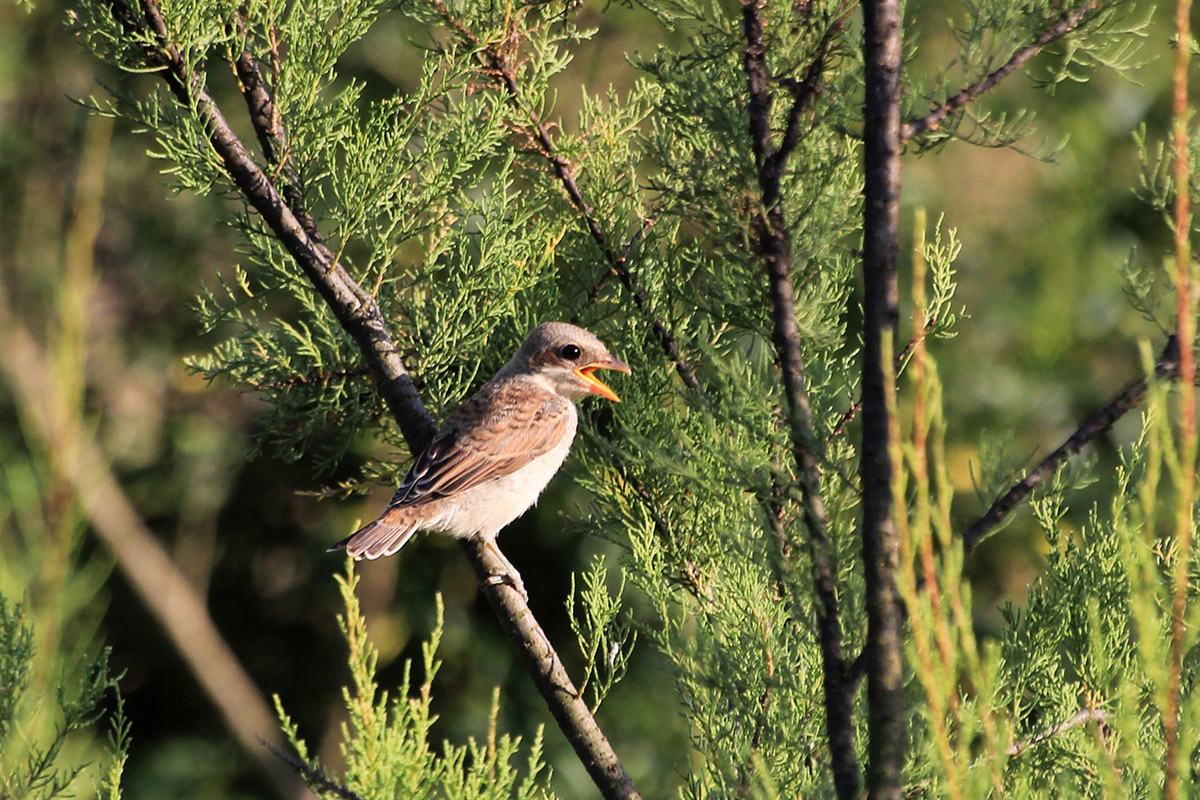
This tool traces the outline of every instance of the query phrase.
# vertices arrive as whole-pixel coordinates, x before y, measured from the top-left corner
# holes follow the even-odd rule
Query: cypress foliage
[[[367,433],[402,451],[413,437],[388,422],[383,372],[363,363],[364,345],[253,195],[255,179],[237,175],[204,92],[234,70],[257,127],[260,168],[301,226],[369,294],[432,414],[439,418],[491,373],[537,321],[570,318],[595,331],[634,368],[616,409],[585,407],[573,475],[592,495],[583,524],[623,547],[620,565],[596,563],[567,601],[587,664],[581,688],[594,711],[642,647],[654,647],[667,661],[694,750],[679,787],[683,797],[855,797],[868,752],[901,754],[906,797],[1154,796],[1175,780],[1187,796],[1197,741],[1192,550],[1175,548],[1176,531],[1194,524],[1185,466],[1195,461],[1170,391],[1175,364],[1146,358],[1144,435],[1128,454],[1110,502],[1076,538],[1059,524],[1073,488],[1064,471],[1037,488],[1032,503],[1049,545],[1049,567],[996,643],[977,642],[945,458],[941,387],[926,340],[955,334],[955,231],[916,221],[910,326],[883,332],[879,368],[902,392],[886,396],[891,508],[900,554],[893,578],[904,607],[903,741],[868,750],[872,699],[861,688],[869,639],[858,425],[863,333],[857,313],[863,224],[864,59],[855,5],[831,0],[727,6],[694,0],[648,0],[638,5],[666,32],[657,50],[627,56],[640,77],[625,94],[586,86],[577,119],[558,118],[555,82],[590,31],[576,25],[572,4],[413,0],[398,7],[347,0],[250,4],[85,0],[71,23],[96,55],[129,71],[159,71],[167,80],[157,92],[93,100],[98,112],[128,118],[150,133],[177,189],[241,196],[242,266],[203,291],[196,309],[215,344],[192,368],[258,390],[273,406],[259,443],[327,472]],[[897,144],[930,158],[951,138],[994,147],[1016,143],[1034,122],[1028,112],[986,113],[974,101],[1051,44],[1059,47],[1049,71],[1036,75],[1048,90],[1100,70],[1136,67],[1146,15],[1121,2],[986,2],[969,2],[951,28],[959,50],[946,71],[909,75],[918,42],[908,41]],[[380,692],[349,577],[343,584],[353,687],[346,692],[345,779],[322,774],[284,716],[304,773],[320,791],[360,797],[549,797],[538,737],[526,745],[490,730],[487,744],[428,746],[437,634],[424,653],[424,683]],[[337,73],[338,57],[384,13],[406,14],[420,48],[420,71],[407,90],[381,97]],[[1145,187],[1152,205],[1169,214],[1179,191],[1149,159]],[[401,475],[408,459],[371,464],[340,492]],[[1129,269],[1139,310],[1154,313],[1152,266]],[[255,105],[255,74],[271,103]]]

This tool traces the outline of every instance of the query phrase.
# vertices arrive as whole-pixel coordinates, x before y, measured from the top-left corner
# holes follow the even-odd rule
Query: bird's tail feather
[[[399,551],[418,529],[418,524],[400,509],[391,509],[372,522],[330,548],[330,552],[343,549],[356,560],[378,558],[382,556],[389,556]]]

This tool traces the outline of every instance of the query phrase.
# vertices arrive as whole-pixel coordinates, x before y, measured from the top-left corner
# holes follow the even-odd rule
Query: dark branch
[[[298,172],[291,156],[286,131],[270,92],[260,64],[249,48],[247,43],[234,65],[254,130],[263,154],[283,178],[281,191],[294,215],[300,219],[309,235],[316,243],[323,244],[323,240],[305,202]],[[246,38],[245,21],[239,16],[237,22],[239,34]]]
[[[768,279],[774,343],[788,406],[788,415],[802,514],[807,528],[813,581],[818,601],[818,636],[821,648],[827,731],[835,786],[841,800],[858,797],[860,776],[854,745],[853,687],[847,679],[833,549],[829,540],[827,514],[820,491],[820,477],[795,310],[795,292],[791,275],[790,234],[783,214],[781,183],[788,156],[796,144],[795,125],[790,121],[783,145],[776,149],[771,140],[770,119],[772,102],[762,20],[754,0],[743,0],[743,30],[747,41],[742,64],[747,77],[749,129],[756,161],[763,209],[753,223],[756,247]],[[815,87],[826,57],[830,32],[822,41],[803,84]],[[813,96],[812,92],[797,92],[789,118],[796,120]]]
[[[898,375],[919,342],[926,337],[935,326],[938,321],[934,318],[930,318],[926,323],[922,332],[909,341],[902,350],[894,359],[894,368]],[[862,400],[860,396],[842,415],[826,439],[827,443],[842,434],[847,426],[855,418],[862,408]]]
[[[659,220],[663,209],[658,208],[644,218],[638,229],[626,244],[622,251],[621,261],[627,265],[633,253],[641,244],[647,233]],[[588,292],[587,300],[590,304],[595,301],[609,277],[615,274],[615,270],[609,269],[599,279]]]
[[[1065,36],[1080,26],[1100,5],[1099,0],[1094,0],[1064,15],[1030,44],[1014,53],[1007,62],[976,83],[967,86],[934,108],[924,116],[906,123],[901,127],[900,134],[901,141],[906,141],[928,130],[936,130],[949,115],[973,102],[983,94],[989,91],[1039,53],[1049,44]]]
[[[792,102],[781,141],[773,153],[762,153],[766,160],[761,162],[761,170],[776,193],[774,197],[764,194],[763,203],[768,208],[776,205],[782,188],[781,184],[788,160],[800,141],[802,120],[820,90],[820,81],[827,67],[834,41],[845,25],[845,17],[850,6],[848,0],[842,0],[817,45],[814,56],[801,80],[782,78],[776,80],[791,92]],[[756,158],[758,153],[756,143]]]
[[[1123,416],[1142,402],[1147,389],[1147,379],[1141,378],[1130,383],[1119,392],[1099,411],[1087,420],[1060,445],[1024,477],[993,502],[987,511],[969,527],[963,535],[963,548],[968,552],[997,528],[1018,505],[1029,496],[1036,487],[1055,473],[1064,462],[1081,451],[1087,444],[1109,429]],[[1179,351],[1177,337],[1171,336],[1155,366],[1155,379],[1176,378],[1179,372]]]
[[[895,578],[899,562],[899,539],[893,514],[893,466],[890,453],[891,429],[894,424],[888,395],[893,392],[890,364],[884,364],[892,355],[889,345],[895,341],[898,312],[897,266],[899,249],[901,19],[900,0],[863,0],[864,116],[863,323],[864,327],[861,471],[862,483],[862,549],[868,630],[864,651],[867,678],[868,742],[867,794],[874,800],[899,800],[902,790],[905,736],[904,726],[902,605]]]
[[[297,772],[308,786],[321,795],[333,795],[344,800],[365,800],[347,787],[329,778],[323,771],[284,751],[270,742],[260,740],[261,744],[282,761]]]

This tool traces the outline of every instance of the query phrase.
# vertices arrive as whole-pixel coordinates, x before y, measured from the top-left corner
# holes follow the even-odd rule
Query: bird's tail
[[[378,558],[382,556],[389,556],[399,551],[418,529],[418,522],[403,508],[393,508],[387,510],[377,519],[331,547],[330,552],[343,549],[356,560]]]

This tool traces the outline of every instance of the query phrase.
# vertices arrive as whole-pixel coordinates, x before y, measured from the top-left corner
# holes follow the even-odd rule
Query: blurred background
[[[239,262],[235,231],[219,222],[236,208],[236,199],[173,194],[148,149],[151,140],[124,124],[90,116],[80,101],[108,89],[157,90],[152,77],[117,74],[89,58],[63,28],[68,4],[42,1],[32,11],[0,4],[0,416],[0,593],[26,601],[38,635],[37,690],[86,654],[111,646],[134,736],[126,783],[127,798],[277,797],[296,793],[253,734],[277,694],[324,763],[336,768],[341,687],[347,679],[335,578],[344,561],[324,550],[385,504],[391,486],[351,501],[319,501],[310,494],[336,479],[253,451],[254,432],[265,407],[235,385],[207,384],[183,368],[183,359],[208,347],[190,310],[200,287]],[[1053,68],[1053,55],[1042,56],[985,101],[989,109],[1035,108],[1037,123],[1017,151],[953,143],[936,153],[906,157],[904,180],[905,230],[920,205],[961,238],[958,302],[968,310],[956,339],[934,343],[945,385],[956,515],[966,524],[983,510],[971,484],[981,447],[1005,446],[1016,467],[1051,450],[1138,373],[1138,342],[1161,348],[1163,333],[1129,307],[1120,270],[1136,247],[1140,264],[1161,262],[1170,234],[1160,217],[1134,196],[1140,168],[1132,131],[1144,122],[1151,138],[1164,136],[1169,114],[1168,13],[1159,11],[1136,84],[1097,71],[1088,83],[1062,82],[1051,96],[1034,85]],[[544,723],[548,756],[563,796],[590,796],[591,788],[527,678],[519,670],[456,545],[424,536],[395,558],[362,566],[360,594],[380,654],[381,685],[394,685],[434,623],[434,593],[442,593],[447,611],[434,738],[460,742],[485,735],[493,686],[502,688],[500,729],[529,736]],[[539,506],[504,535],[503,547],[525,577],[535,611],[570,667],[579,667],[563,605],[572,572],[611,547],[569,523],[581,498],[566,469]],[[599,718],[646,797],[671,795],[688,758],[687,731],[668,701],[673,688],[650,648],[641,648]],[[563,77],[557,112],[573,120],[581,83],[594,92],[628,88],[637,75],[617,54],[652,47],[666,36],[643,11],[593,1],[579,13],[598,30]],[[1000,604],[1021,601],[1040,564],[1040,535],[1025,512],[978,551],[971,564],[979,629],[995,632]],[[404,16],[391,13],[347,56],[341,69],[384,94],[412,83],[419,56]],[[909,3],[917,71],[936,76],[954,51],[947,23],[956,3]],[[1098,480],[1081,488],[1067,524],[1075,524],[1109,491],[1118,449],[1137,434],[1131,418],[1092,448]],[[191,654],[169,632],[171,619],[189,633]],[[362,441],[355,453],[385,455],[373,441]],[[95,753],[95,741],[73,742],[82,758]]]

